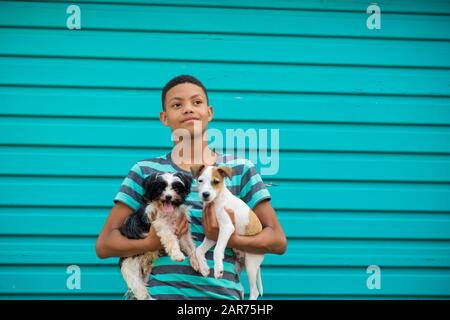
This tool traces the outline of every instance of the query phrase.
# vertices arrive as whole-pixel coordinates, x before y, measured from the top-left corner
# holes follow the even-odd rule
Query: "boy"
[[[165,254],[155,262],[147,288],[154,299],[241,299],[242,286],[234,265],[235,258],[231,248],[257,253],[267,253],[284,254],[287,244],[286,238],[270,202],[270,195],[251,161],[215,152],[209,148],[206,133],[207,127],[213,116],[213,109],[209,104],[206,90],[200,81],[192,76],[183,75],[174,78],[167,83],[162,92],[162,100],[163,110],[160,114],[160,119],[163,124],[170,127],[173,133],[182,131],[188,133],[174,143],[173,151],[159,157],[138,161],[131,169],[114,200],[115,204],[97,240],[96,251],[99,258],[116,257],[124,257],[164,249],[152,226],[147,238],[138,240],[128,239],[120,234],[119,229],[128,215],[137,210],[143,210],[144,206],[142,183],[147,176],[154,172],[173,172],[180,171],[190,175],[190,166],[194,164],[217,165],[226,165],[233,168],[233,180],[228,182],[233,193],[245,201],[257,215],[264,228],[258,235],[250,236],[231,235],[224,261],[224,276],[220,279],[215,279],[212,271],[207,279],[193,270],[186,258],[184,262],[174,262]],[[194,181],[192,191],[188,198],[188,202],[191,206],[191,229],[196,247],[201,243],[205,234],[209,239],[218,240],[218,225],[212,205],[202,212],[202,205],[197,194]],[[183,216],[177,223],[177,236],[187,232],[188,223]],[[212,252],[214,248],[205,256],[212,267]],[[230,218],[234,219],[234,213],[229,209]]]

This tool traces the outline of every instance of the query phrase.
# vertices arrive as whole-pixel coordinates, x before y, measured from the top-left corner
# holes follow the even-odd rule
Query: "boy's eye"
[[[182,105],[180,103],[176,103],[171,106],[174,108],[178,108]]]
[[[193,104],[198,105],[202,103],[202,101],[201,100],[197,100],[193,102],[195,103]]]

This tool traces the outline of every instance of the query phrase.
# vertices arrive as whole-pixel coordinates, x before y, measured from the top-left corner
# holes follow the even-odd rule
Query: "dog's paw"
[[[223,277],[223,273],[224,273],[223,267],[215,267],[214,270],[214,277],[217,279],[219,279]]]
[[[197,247],[197,249],[195,252],[195,256],[199,265],[199,271],[204,277],[208,277],[210,272],[210,269],[205,258],[200,252]]]
[[[202,275],[202,276],[207,277],[208,277],[210,273],[210,269],[208,265],[200,265],[199,270]]]
[[[222,278],[224,272],[223,259],[223,255],[218,255],[215,251],[214,253],[214,276],[217,280],[218,279]]]
[[[197,260],[195,252],[191,254],[189,258],[190,259],[190,263],[193,269],[197,272],[199,272],[200,268],[200,266],[198,260]]]
[[[175,261],[180,262],[184,261],[185,257],[183,253],[180,251],[172,253],[171,258],[171,259]]]

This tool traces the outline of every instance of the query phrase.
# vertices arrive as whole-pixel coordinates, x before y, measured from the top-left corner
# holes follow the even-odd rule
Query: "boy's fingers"
[[[217,228],[218,226],[218,224],[217,219],[215,215],[211,215],[211,227],[213,228]]]
[[[217,218],[215,214],[212,214],[209,218],[209,222],[211,230],[212,229],[218,229],[219,227],[219,223],[217,222]]]
[[[226,211],[230,216],[233,215],[234,217],[234,211],[230,208],[226,206],[224,207]]]
[[[231,218],[233,224],[235,224],[235,219],[234,210],[233,210],[230,208],[226,206],[224,207],[226,211],[230,217],[230,220]]]
[[[183,213],[178,219],[178,223],[182,223],[183,221],[187,220],[185,215]]]
[[[179,233],[181,234],[179,235],[183,235],[183,234],[187,233],[188,229],[188,225],[186,224],[184,224]]]
[[[204,226],[209,226],[209,207],[210,209],[209,205],[207,205],[204,210],[204,214],[202,215],[202,219],[203,221],[202,222]]]
[[[187,220],[185,219],[183,219],[180,224],[179,229],[185,228],[187,225]]]
[[[187,230],[187,223],[188,223],[187,219],[183,214],[178,220],[178,222],[176,228],[176,234],[179,235],[180,235],[184,233],[183,230]]]
[[[175,228],[175,234],[178,235],[180,229],[180,225],[182,220],[182,216],[181,216],[177,218]]]
[[[213,202],[210,206],[208,217],[208,221],[212,227],[216,225],[215,208]]]

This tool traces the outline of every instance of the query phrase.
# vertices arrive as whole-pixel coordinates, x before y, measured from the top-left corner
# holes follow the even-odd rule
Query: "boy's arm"
[[[256,235],[252,236],[242,236],[235,233],[229,238],[228,247],[229,247],[248,252],[259,254],[269,253],[280,254],[284,254],[287,247],[287,240],[273,208],[269,200],[263,200],[253,208],[253,210],[260,220],[263,227],[262,231]],[[204,214],[207,214],[206,225],[203,220],[205,235],[212,240],[217,240],[219,228],[213,210],[209,210]],[[233,217],[232,209],[227,212]]]
[[[133,210],[130,207],[118,201],[112,209],[102,230],[96,242],[96,253],[99,258],[118,257],[127,257],[143,253],[149,251],[155,251],[162,248],[159,238],[153,228],[151,226],[148,236],[144,239],[129,239],[120,233],[120,228],[127,217],[131,214]]]
[[[284,254],[287,248],[287,240],[273,208],[269,200],[262,200],[253,210],[258,217],[264,229],[259,233],[253,236],[242,236],[235,233],[231,236],[228,245],[230,247],[248,252],[260,254],[269,253],[280,254]]]

